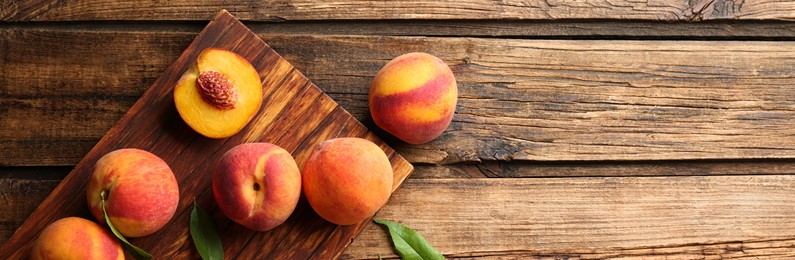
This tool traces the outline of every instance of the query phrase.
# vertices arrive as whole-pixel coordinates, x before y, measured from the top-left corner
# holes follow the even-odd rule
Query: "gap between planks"
[[[560,20],[526,21],[472,20],[412,20],[408,21],[392,20],[367,20],[363,21],[345,20],[328,20],[324,21],[302,21],[272,22],[250,21],[244,22],[251,30],[258,34],[300,34],[341,35],[408,36],[538,39],[645,40],[664,40],[755,41],[795,41],[795,29],[792,22],[776,21],[730,21],[722,20],[696,23],[690,22],[663,22],[632,20]],[[14,22],[0,23],[0,30],[21,30],[95,32],[149,32],[190,33],[197,34],[207,22],[200,21],[107,21],[100,23],[89,21],[68,21],[64,22]]]
[[[415,169],[410,178],[419,179],[462,178],[558,178],[581,177],[655,177],[678,176],[721,176],[744,175],[795,175],[795,159],[770,159],[768,160],[720,160],[658,161],[571,161],[554,162],[534,161],[483,161],[478,163],[464,162],[443,165],[425,164],[414,164]],[[15,166],[13,167],[0,167],[0,178],[5,179],[36,180],[51,180],[60,181],[75,167],[71,166]]]

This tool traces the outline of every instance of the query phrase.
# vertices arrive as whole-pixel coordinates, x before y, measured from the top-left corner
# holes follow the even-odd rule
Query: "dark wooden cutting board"
[[[154,234],[141,238],[131,239],[132,243],[153,254],[155,259],[198,258],[189,234],[189,215],[194,198],[215,218],[222,236],[226,257],[234,259],[315,258],[325,259],[338,256],[370,220],[351,226],[338,226],[321,219],[302,198],[296,210],[286,223],[268,232],[254,232],[229,220],[218,211],[210,190],[212,167],[223,153],[238,144],[250,142],[272,142],[291,152],[300,168],[315,144],[331,138],[350,136],[366,138],[382,147],[391,161],[394,171],[394,189],[398,188],[414,169],[411,165],[330,98],[228,12],[223,11],[212,20],[173,64],[167,69],[120,120],[79,163],[75,168],[30,216],[0,250],[0,259],[28,259],[31,244],[45,226],[63,217],[76,216],[92,219],[87,208],[85,187],[96,161],[105,154],[116,149],[131,147],[147,150],[159,156],[169,164],[175,174],[180,187],[180,203],[175,215],[168,225]],[[251,62],[263,80],[263,101],[261,109],[241,132],[227,139],[208,139],[196,133],[183,122],[176,111],[173,100],[173,87],[181,75],[197,57],[200,51],[209,47],[221,48],[234,51]]]

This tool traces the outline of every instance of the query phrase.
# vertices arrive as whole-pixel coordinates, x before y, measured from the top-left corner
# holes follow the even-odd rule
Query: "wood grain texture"
[[[0,19],[8,21],[60,21],[83,20],[209,20],[216,11],[225,8],[244,20],[267,20],[271,21],[302,20],[352,19],[356,20],[405,19],[525,19],[541,20],[562,19],[619,19],[681,21],[725,19],[767,19],[790,20],[795,19],[795,3],[784,0],[682,0],[660,1],[607,1],[591,0],[571,2],[567,1],[534,0],[526,1],[498,1],[476,0],[450,1],[354,1],[347,0],[319,1],[304,0],[231,2],[215,0],[193,1],[145,1],[135,0],[113,1],[91,1],[87,0],[73,1],[36,0],[32,1],[5,1],[0,8]]]
[[[26,258],[33,240],[46,225],[65,216],[88,216],[84,189],[94,163],[105,154],[116,149],[129,147],[145,149],[161,157],[173,169],[180,188],[180,199],[176,215],[166,226],[155,234],[130,241],[159,258],[172,258],[178,256],[196,256],[195,251],[185,249],[191,247],[187,215],[195,198],[206,207],[211,206],[214,200],[207,193],[210,187],[212,166],[221,154],[238,144],[258,141],[274,143],[291,152],[300,166],[317,143],[334,137],[349,136],[367,138],[382,147],[390,159],[395,172],[394,189],[398,189],[413,167],[362,125],[255,35],[226,12],[221,12],[165,71],[119,121],[104,136],[73,170],[36,209],[0,250],[0,259]],[[207,139],[194,132],[179,118],[173,103],[173,86],[202,50],[209,47],[232,50],[250,61],[263,80],[263,104],[261,109],[241,132],[227,139]],[[284,224],[269,232],[256,232],[235,226],[227,229],[236,231],[225,235],[224,240],[288,242],[264,248],[258,243],[224,243],[239,247],[225,247],[225,254],[233,258],[253,252],[272,255],[291,254],[304,258],[330,256],[337,256],[368,221],[340,228],[323,220],[303,203],[300,209]]]
[[[795,40],[795,29],[789,21],[744,21],[740,22],[731,20],[706,22],[700,23],[683,21],[679,22],[631,20],[493,20],[384,20],[380,21],[360,20],[339,20],[331,21],[319,20],[317,21],[273,22],[263,21],[248,21],[243,23],[257,34],[298,34],[399,36],[429,36],[460,37],[542,39],[593,39],[616,40],[638,39],[661,40],[671,39],[712,40]],[[14,22],[0,23],[0,29],[11,30],[71,30],[87,32],[96,31],[129,32],[181,32],[195,34],[207,23],[202,21],[72,21],[70,22]]]
[[[645,161],[635,162],[631,161],[623,162],[550,162],[492,161],[477,163],[460,163],[440,166],[432,165],[415,165],[415,172],[411,178],[418,179],[463,178],[516,178],[539,177],[631,177],[704,176],[729,175],[795,175],[795,161],[791,160],[756,161],[730,160],[732,161]]]
[[[413,162],[442,163],[485,160],[610,160],[760,158],[791,157],[795,142],[790,121],[795,110],[793,84],[795,54],[788,42],[727,42],[713,43],[682,41],[535,41],[457,38],[415,38],[296,36],[282,39],[263,36],[286,53],[301,53],[292,60],[330,93],[342,93],[334,97],[342,103],[365,104],[366,92],[376,68],[398,54],[414,51],[425,51],[437,55],[451,65],[458,81],[460,102],[452,125],[440,139],[427,145],[417,146],[394,145],[399,151]],[[349,108],[356,113],[367,114],[364,107],[360,110]],[[286,44],[289,42],[310,42],[314,44]],[[346,77],[338,77],[339,71],[344,71]]]
[[[795,29],[795,2],[786,0],[524,1],[316,1],[298,0],[276,1],[91,1],[0,1],[0,147],[0,258],[6,259],[7,240],[69,172],[128,111],[171,63],[175,61],[219,9],[228,8],[313,82],[292,71],[270,83],[316,85],[341,105],[322,101],[325,97],[317,91],[277,92],[264,103],[275,110],[320,111],[297,119],[316,126],[339,122],[325,131],[296,130],[278,113],[265,113],[259,122],[280,122],[252,128],[237,140],[201,144],[204,149],[228,150],[232,143],[274,133],[286,134],[267,140],[282,144],[302,161],[313,142],[337,135],[364,135],[366,131],[342,109],[377,132],[369,118],[366,97],[373,75],[390,58],[409,51],[428,51],[450,63],[459,79],[459,107],[452,126],[440,140],[423,146],[407,146],[380,131],[375,133],[416,165],[416,170],[377,217],[401,222],[421,232],[449,258],[535,259],[795,259]],[[236,258],[331,258],[339,251],[309,248],[340,248],[351,241],[346,238],[362,232],[341,256],[345,259],[397,258],[384,229],[374,224],[332,229],[317,221],[304,200],[286,227],[259,236],[233,236],[247,231],[222,216],[207,189],[182,175],[181,192],[192,192],[222,227],[228,257]],[[174,259],[199,258],[187,237],[188,215],[182,211],[165,231],[177,237],[134,240]],[[175,130],[155,137],[169,142],[147,142],[145,137],[115,134],[142,147],[179,150],[202,141],[200,137],[179,135],[189,130],[172,110],[163,122]],[[207,167],[195,152],[179,157],[165,156],[179,167]],[[69,198],[66,206],[45,202],[46,209],[85,205],[84,198]],[[297,98],[319,100],[315,109],[290,100]],[[189,206],[193,197],[181,197],[180,210]],[[304,137],[306,142],[285,144],[285,140]],[[151,123],[144,117],[129,124]],[[91,218],[82,208],[75,215]]]
[[[395,220],[422,233],[427,240],[448,257],[490,257],[578,259],[647,257],[652,258],[750,258],[757,257],[786,259],[795,256],[795,175],[775,175],[771,176],[749,176],[590,178],[476,179],[410,179],[391,199],[387,206],[376,215],[376,219]],[[369,225],[341,257],[353,259],[394,256],[386,231],[377,225]]]
[[[464,162],[513,160],[551,161],[608,160],[667,160],[765,158],[793,158],[795,154],[795,90],[795,44],[791,42],[726,41],[590,41],[358,36],[321,35],[259,34],[357,119],[374,129],[369,117],[366,99],[372,77],[389,59],[406,52],[425,51],[439,56],[453,67],[459,84],[459,106],[452,125],[440,139],[427,145],[407,146],[378,132],[411,162],[441,164]],[[2,29],[0,47],[6,59],[0,60],[2,95],[0,99],[0,134],[0,165],[74,165],[112,125],[195,34],[179,32],[142,32]]]
[[[635,257],[704,258],[791,258],[795,249],[795,234],[792,230],[793,202],[791,197],[795,172],[791,167],[772,176],[711,176],[637,177],[619,178],[607,177],[585,178],[579,177],[519,179],[515,178],[495,179],[432,175],[450,166],[420,166],[376,218],[395,220],[419,230],[449,257],[536,258],[560,258],[579,259]],[[50,180],[2,179],[0,183],[0,197],[5,203],[0,209],[0,243],[4,243],[13,232],[60,181]],[[394,257],[386,232],[376,225],[368,225],[343,254],[343,258],[361,258],[379,255]],[[190,247],[180,250],[180,256],[194,256]],[[757,174],[751,165],[735,167],[748,169],[747,174]],[[671,168],[666,175],[678,175],[678,169]],[[776,233],[769,233],[775,226],[782,229]],[[216,219],[224,219],[213,209]],[[639,176],[651,173],[638,170]],[[632,237],[642,239],[633,243]],[[223,224],[232,225],[226,219]],[[607,237],[604,241],[593,240]]]
[[[2,206],[0,206],[0,244],[4,244],[29,216],[33,211],[50,193],[60,182],[60,180],[35,180],[7,178],[0,178],[0,202],[2,202]]]
[[[292,22],[275,23],[271,22],[249,22],[245,24],[258,34],[322,34],[400,36],[488,37],[521,38],[605,39],[609,40],[630,39],[716,39],[751,38],[756,39],[787,40],[795,38],[795,30],[791,22],[777,21],[716,21],[703,23],[685,22],[675,22],[606,20],[592,21],[566,20],[463,20],[392,20],[373,22],[344,20],[331,23],[324,21]]]

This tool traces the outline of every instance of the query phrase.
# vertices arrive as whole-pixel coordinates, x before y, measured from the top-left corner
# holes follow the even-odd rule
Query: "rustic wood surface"
[[[418,1],[362,1],[340,0],[319,1],[305,0],[270,1],[242,1],[238,3],[230,3],[226,1],[189,1],[185,0],[167,1],[143,1],[139,0],[99,1],[82,0],[72,1],[33,0],[29,1],[7,1],[0,8],[0,19],[14,21],[122,20],[209,20],[220,8],[226,8],[243,20],[268,20],[275,21],[341,19],[547,19],[614,19],[671,20],[756,19],[773,19],[790,20],[795,19],[795,2],[784,0],[722,0],[610,1],[588,0],[576,2],[547,0],[512,1],[463,0],[454,2],[426,0]]]
[[[159,259],[196,257],[189,234],[188,219],[194,200],[210,209],[220,227],[226,257],[247,259],[251,256],[324,259],[339,256],[351,241],[370,220],[347,226],[338,226],[325,221],[312,211],[308,204],[302,203],[285,223],[268,232],[255,232],[229,221],[216,208],[211,196],[204,196],[210,191],[213,164],[220,154],[239,144],[260,141],[273,143],[291,152],[300,168],[318,143],[332,138],[349,136],[367,138],[383,148],[392,165],[394,172],[394,189],[398,188],[413,170],[412,166],[313,84],[285,60],[227,12],[222,11],[144,93],[136,102],[25,221],[0,249],[0,259],[29,258],[30,249],[39,232],[50,223],[67,216],[87,216],[85,185],[97,160],[105,154],[120,148],[141,148],[159,156],[171,167],[180,186],[180,201],[174,218],[155,234],[129,240]],[[235,135],[225,139],[211,139],[200,136],[180,120],[174,107],[173,89],[182,75],[205,48],[218,48],[233,51],[252,63],[263,82],[263,105],[245,128]]]
[[[791,85],[795,76],[795,42],[724,41],[717,49],[714,42],[682,41],[581,41],[448,38],[260,34],[265,40],[361,121],[368,122],[367,93],[369,84],[380,65],[399,54],[414,51],[427,51],[447,61],[458,76],[460,102],[454,123],[440,139],[425,145],[395,145],[411,162],[432,163],[493,160],[654,160],[764,158],[795,158],[795,136],[791,133],[795,120],[795,94]],[[0,30],[4,35],[14,35],[5,44],[9,50],[7,60],[0,67],[10,75],[5,80],[9,89],[5,98],[15,101],[7,109],[14,115],[0,132],[9,142],[0,143],[0,163],[10,165],[67,165],[76,163],[130,105],[159,71],[152,69],[166,66],[181,51],[180,43],[194,36],[189,33],[145,32],[88,32],[68,30]],[[74,63],[73,57],[80,57],[80,73],[69,73],[63,63]],[[30,41],[42,44],[41,54],[26,51]],[[34,132],[23,129],[44,128],[55,124],[54,131]],[[52,53],[61,43],[71,46],[68,50]],[[53,60],[52,64],[38,64],[39,59]],[[122,66],[116,66],[118,60],[130,61]],[[69,124],[80,120],[81,126]],[[371,47],[393,45],[383,49]],[[41,118],[35,121],[22,119]]]
[[[757,241],[750,249],[746,256],[760,256],[795,257],[795,238],[791,235],[795,226],[795,208],[791,207],[795,201],[795,176],[718,176],[714,177],[658,177],[652,178],[620,177],[521,179],[420,179],[407,182],[405,190],[399,190],[392,199],[392,205],[379,212],[377,218],[398,219],[406,225],[415,226],[449,256],[519,256],[545,253],[564,258],[616,257],[665,255],[678,249],[684,251],[674,254],[692,254],[692,248],[714,248],[729,256],[737,255],[746,249],[744,245],[732,245],[738,241],[748,241],[762,237],[787,238],[770,241]],[[379,227],[373,225],[356,240],[350,250],[346,251],[346,258],[372,258],[390,253],[388,248],[368,246],[382,243],[387,234]],[[521,207],[495,207],[489,203],[508,205],[524,205]],[[410,219],[405,217],[407,210],[413,212]],[[654,252],[654,247],[664,247],[658,252]]]
[[[8,1],[0,4],[0,118],[0,241],[6,242],[32,212],[178,56],[220,8],[226,8],[345,109],[415,165],[415,171],[376,218],[397,221],[418,230],[447,257],[592,259],[596,258],[707,259],[730,258],[795,259],[795,59],[795,3],[781,0],[635,1],[429,1],[408,3],[403,1],[291,1],[231,3],[198,1]],[[460,100],[452,126],[440,139],[426,145],[406,145],[377,129],[369,118],[366,97],[372,77],[387,60],[409,51],[427,51],[450,63],[459,82]],[[397,257],[383,228],[368,224],[341,256],[347,259]],[[175,249],[181,257],[197,257],[189,246]]]

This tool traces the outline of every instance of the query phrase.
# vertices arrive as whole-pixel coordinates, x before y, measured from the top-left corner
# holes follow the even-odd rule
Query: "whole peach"
[[[89,208],[96,219],[101,223],[105,223],[101,201],[103,192],[106,200],[105,208],[110,219],[116,229],[126,237],[140,237],[154,233],[168,223],[175,213],[179,199],[179,188],[173,173],[165,161],[150,152],[133,148],[126,148],[113,151],[105,155],[97,161],[86,192]]]
[[[275,228],[287,220],[294,210],[300,197],[301,187],[301,175],[297,166],[290,153],[276,145],[268,143],[248,143],[239,145],[226,152],[216,165],[213,177],[212,188],[215,199],[222,212],[232,220],[250,229],[258,231],[265,231]]]
[[[426,53],[409,53],[397,57],[386,64],[376,75],[369,93],[369,105],[372,118],[378,126],[393,135],[410,144],[419,144],[428,142],[441,135],[451,122],[456,106],[458,93],[456,80],[450,68],[441,59]]]
[[[31,250],[31,259],[124,259],[124,254],[119,241],[109,232],[96,223],[82,218],[74,217],[68,217],[56,221],[47,226],[40,234],[33,246]]]
[[[340,225],[346,225],[358,223],[374,215],[388,200],[391,194],[393,179],[393,172],[389,160],[381,148],[367,140],[359,138],[337,138],[322,142],[316,146],[306,163],[302,173],[304,194],[313,209],[322,217],[330,222]]]

